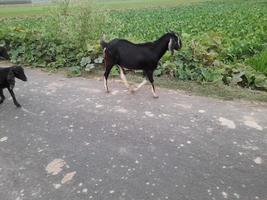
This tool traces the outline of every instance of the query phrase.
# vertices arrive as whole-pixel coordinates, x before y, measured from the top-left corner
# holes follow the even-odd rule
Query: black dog
[[[3,93],[3,89],[6,88],[8,89],[13,99],[14,104],[18,107],[21,107],[21,105],[17,102],[13,89],[15,86],[15,78],[17,78],[23,81],[27,81],[27,78],[22,67],[20,66],[11,66],[13,67],[4,68],[0,68],[0,105],[5,99],[5,97]]]

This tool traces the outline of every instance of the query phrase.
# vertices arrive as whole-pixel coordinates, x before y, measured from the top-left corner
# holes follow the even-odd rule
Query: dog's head
[[[15,66],[11,67],[11,69],[10,73],[13,73],[13,76],[23,81],[27,81],[27,78],[24,72],[24,69],[20,66]]]

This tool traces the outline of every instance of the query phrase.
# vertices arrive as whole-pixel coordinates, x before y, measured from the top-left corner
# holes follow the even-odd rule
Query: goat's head
[[[11,68],[11,72],[9,73],[13,73],[14,77],[15,77],[23,81],[27,81],[27,78],[24,72],[24,69],[20,66],[14,66],[12,67]]]
[[[181,49],[182,47],[182,42],[180,37],[179,34],[177,34],[173,32],[170,32],[166,34],[170,37],[169,38],[168,49],[171,53],[173,56],[174,50],[178,50],[177,51]]]

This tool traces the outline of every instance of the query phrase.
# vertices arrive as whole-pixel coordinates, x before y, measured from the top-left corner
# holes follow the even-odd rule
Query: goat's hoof
[[[158,99],[160,97],[158,96],[153,96],[154,99]]]
[[[111,92],[109,91],[108,89],[106,92],[107,94]]]
[[[18,108],[21,108],[21,105],[20,104],[16,104],[17,109]]]
[[[135,89],[131,89],[129,90],[131,94],[133,94],[137,91],[133,90]]]
[[[136,92],[140,89],[138,88],[134,88],[132,89],[134,93],[135,92]]]

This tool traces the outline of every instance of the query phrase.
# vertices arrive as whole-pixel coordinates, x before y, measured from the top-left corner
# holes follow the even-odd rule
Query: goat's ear
[[[174,52],[174,41],[171,37],[168,44],[168,49],[171,53],[172,56]]]
[[[9,84],[9,88],[12,89],[14,88],[15,84],[15,75],[12,68],[11,70],[10,68],[9,74],[8,72],[7,80]]]

